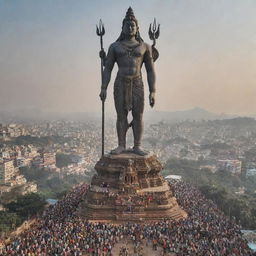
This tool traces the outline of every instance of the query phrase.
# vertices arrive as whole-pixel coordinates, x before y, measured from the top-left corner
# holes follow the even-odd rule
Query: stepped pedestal
[[[179,219],[188,216],[178,205],[169,185],[159,174],[163,167],[156,156],[151,153],[145,156],[141,156],[130,153],[126,153],[118,155],[104,155],[97,163],[95,167],[97,173],[92,179],[91,185],[86,197],[80,206],[79,212],[83,216],[90,220],[101,221],[133,221],[160,220],[166,218]]]

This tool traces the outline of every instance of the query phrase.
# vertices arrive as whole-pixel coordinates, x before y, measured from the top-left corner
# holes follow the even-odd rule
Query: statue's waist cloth
[[[117,75],[114,85],[114,97],[116,110],[117,112],[128,111],[132,110],[134,112],[139,113],[143,113],[144,105],[144,87],[141,75],[133,76],[125,76]]]

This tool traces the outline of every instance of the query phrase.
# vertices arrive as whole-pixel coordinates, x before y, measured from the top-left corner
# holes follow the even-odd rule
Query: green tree
[[[12,230],[18,226],[21,225],[22,221],[21,217],[16,214],[17,213],[12,213],[4,211],[0,211],[0,232],[8,232]]]
[[[39,194],[35,193],[31,193],[23,196],[19,196],[16,201],[13,201],[5,205],[6,208],[11,212],[13,212],[24,218],[27,218],[43,211],[44,207],[46,203],[45,199],[40,196]]]
[[[56,156],[56,166],[59,168],[65,167],[72,163],[72,156],[67,154],[58,153]]]

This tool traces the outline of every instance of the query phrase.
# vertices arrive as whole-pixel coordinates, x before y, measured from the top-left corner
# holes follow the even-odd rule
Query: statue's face
[[[122,29],[124,34],[130,36],[135,36],[137,31],[137,27],[136,22],[131,20],[132,21],[126,21],[124,24],[123,29]]]

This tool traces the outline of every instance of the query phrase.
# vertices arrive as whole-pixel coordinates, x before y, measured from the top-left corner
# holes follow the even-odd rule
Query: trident
[[[105,33],[104,24],[103,24],[101,19],[100,18],[99,25],[100,26],[96,25],[96,33],[99,37],[100,35],[100,40],[101,52],[104,52],[103,43],[103,36]],[[104,125],[105,111],[104,104],[105,100],[102,100],[102,156],[104,156]],[[103,82],[103,71],[104,61],[104,57],[100,52],[101,64],[101,82]]]
[[[154,17],[153,26],[151,22],[150,24],[149,29],[148,35],[149,34],[150,39],[153,40],[153,45],[151,46],[155,46],[156,42],[156,38],[157,40],[160,34],[160,25],[159,23],[157,27],[156,23],[156,19]]]
[[[152,55],[154,63],[158,58],[159,56],[159,53],[157,49],[155,48],[156,42],[156,38],[157,40],[160,34],[160,24],[157,25],[156,23],[156,19],[154,18],[153,24],[152,26],[152,22],[149,27],[149,33],[148,31],[149,37],[152,41],[153,39],[152,50]]]

